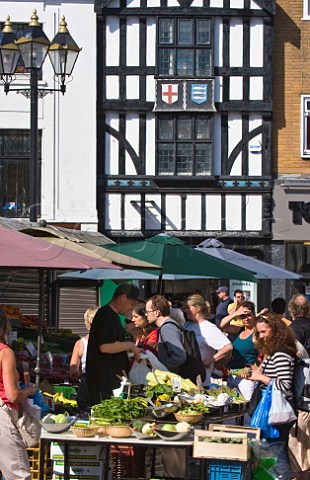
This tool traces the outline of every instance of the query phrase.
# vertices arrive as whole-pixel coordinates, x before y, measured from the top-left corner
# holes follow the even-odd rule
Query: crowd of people
[[[263,390],[272,380],[283,394],[296,413],[298,421],[277,425],[285,455],[287,479],[306,480],[310,465],[310,412],[297,410],[293,389],[295,365],[299,356],[310,357],[310,303],[306,296],[299,294],[293,295],[287,306],[284,299],[278,298],[259,312],[256,312],[254,303],[244,299],[242,290],[235,290],[232,299],[226,286],[220,286],[216,291],[219,301],[215,314],[211,313],[210,305],[199,292],[187,297],[182,306],[175,307],[164,295],[155,295],[144,301],[140,300],[140,290],[133,284],[122,284],[117,287],[111,300],[102,307],[90,307],[85,313],[84,319],[88,334],[77,342],[72,353],[70,369],[71,380],[79,383],[77,398],[80,411],[89,411],[92,406],[113,395],[113,390],[119,388],[121,375],[128,374],[134,361],[140,361],[140,353],[150,350],[169,371],[185,376],[187,357],[182,334],[183,329],[194,332],[205,369],[203,386],[207,388],[212,382],[212,377],[227,372],[227,386],[237,388],[247,401],[251,400],[254,390]],[[14,354],[7,344],[8,322],[4,312],[0,310],[0,405],[0,423],[1,433],[9,429],[5,459],[0,456],[0,467],[7,478],[30,478],[26,473],[28,469],[27,456],[17,429],[12,429],[13,421],[8,425],[7,410],[18,413],[18,406],[23,399],[34,393],[34,387],[19,389]],[[125,329],[121,321],[120,315],[126,316]],[[248,366],[241,375],[234,372]],[[16,458],[12,452],[18,452],[18,466]],[[284,316],[287,308],[289,318]],[[16,472],[21,472],[20,477],[16,477]]]
[[[103,399],[110,397],[119,383],[117,375],[128,374],[133,360],[139,360],[140,352],[150,349],[168,370],[183,376],[187,355],[182,339],[182,328],[193,331],[196,337],[206,373],[203,386],[207,388],[211,383],[213,376],[228,372],[227,383],[230,388],[237,388],[247,401],[251,400],[254,391],[258,386],[262,390],[273,380],[297,413],[297,422],[277,425],[281,436],[276,440],[282,442],[287,463],[287,479],[291,478],[306,479],[310,464],[310,412],[297,412],[293,393],[294,369],[298,356],[305,357],[310,356],[310,307],[308,298],[301,294],[294,295],[288,304],[281,298],[274,299],[270,304],[257,313],[254,303],[244,299],[242,290],[235,290],[231,299],[227,286],[220,286],[216,291],[219,303],[213,316],[210,305],[199,292],[187,297],[182,306],[174,307],[169,299],[162,295],[154,295],[145,302],[139,301],[139,289],[131,284],[122,284],[116,288],[114,295],[109,304],[101,308],[96,315],[89,336],[86,366],[86,375],[89,391],[88,408]],[[131,338],[127,340],[118,314],[126,314],[127,330]],[[248,366],[243,375],[233,373]],[[284,315],[287,309],[290,319]]]

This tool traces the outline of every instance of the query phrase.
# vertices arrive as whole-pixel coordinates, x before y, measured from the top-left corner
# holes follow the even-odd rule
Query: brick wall
[[[310,174],[310,160],[302,159],[300,155],[300,98],[302,94],[310,94],[310,20],[302,20],[303,12],[303,0],[277,0],[276,15],[274,19],[274,106],[273,129],[273,168],[275,174]]]

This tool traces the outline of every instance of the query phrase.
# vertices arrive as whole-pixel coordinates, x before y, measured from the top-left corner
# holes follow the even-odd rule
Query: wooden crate
[[[232,460],[247,461],[251,456],[251,448],[248,442],[251,435],[256,439],[260,439],[260,429],[253,429],[249,427],[237,427],[229,425],[223,425],[211,424],[208,431],[204,430],[195,430],[195,436],[193,448],[193,457],[198,458],[211,458]],[[236,438],[241,439],[242,443],[235,444],[231,443],[211,443],[203,441],[206,438],[214,438],[223,439]]]

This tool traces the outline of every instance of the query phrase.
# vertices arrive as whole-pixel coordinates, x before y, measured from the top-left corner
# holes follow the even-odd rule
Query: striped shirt
[[[262,365],[262,369],[261,370],[263,374],[275,380],[275,384],[278,390],[282,391],[287,399],[289,400],[293,398],[293,394],[292,387],[294,371],[294,357],[290,354],[283,352],[279,351],[267,356]]]

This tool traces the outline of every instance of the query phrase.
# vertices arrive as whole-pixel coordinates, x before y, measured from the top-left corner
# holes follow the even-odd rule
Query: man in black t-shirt
[[[138,288],[131,284],[122,284],[117,287],[111,301],[106,305],[99,309],[92,323],[88,343],[86,365],[86,375],[88,387],[91,393],[93,405],[111,397],[113,390],[120,386],[120,381],[117,375],[122,376],[122,371],[129,372],[129,365],[128,352],[133,352],[137,360],[139,360],[139,350],[132,341],[125,341],[123,328],[118,314],[124,314],[133,309],[137,302],[139,294]]]

